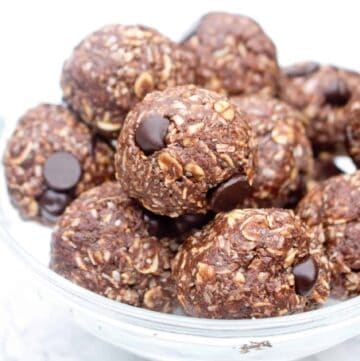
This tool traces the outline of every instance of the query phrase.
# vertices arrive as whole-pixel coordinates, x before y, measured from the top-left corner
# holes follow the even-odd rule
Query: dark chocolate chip
[[[46,161],[44,165],[43,172],[44,177],[46,182],[51,189],[61,191],[65,191],[74,188],[80,179],[81,175],[81,166],[77,158],[70,153],[64,151],[62,152],[57,152],[51,155]]]
[[[298,295],[305,296],[309,295],[313,289],[316,283],[318,275],[318,266],[314,259],[310,256],[301,261],[301,262],[295,265],[293,269],[293,274],[295,278],[295,290]]]
[[[170,124],[169,119],[165,118],[159,114],[150,114],[144,117],[136,130],[135,137],[136,144],[140,147],[145,154],[148,155],[152,153],[165,147],[165,138],[169,124]]]
[[[239,205],[244,199],[252,194],[252,190],[245,175],[237,175],[222,183],[219,187],[214,190],[210,190],[208,195],[210,200],[209,203],[211,209],[216,212],[224,212],[229,211]]]
[[[307,63],[292,65],[293,66],[284,67],[283,70],[284,74],[289,77],[293,78],[294,77],[298,77],[307,76],[312,74],[319,70],[320,67],[318,63],[314,62],[305,62]]]
[[[49,189],[42,194],[38,200],[41,212],[41,216],[51,222],[54,222],[57,218],[59,216],[64,212],[65,208],[69,205],[73,198],[72,194],[64,193],[57,192]]]
[[[346,105],[350,99],[351,95],[351,93],[345,80],[340,78],[335,78],[337,79],[332,79],[327,85],[324,91],[325,102],[333,106],[338,106],[338,107]]]

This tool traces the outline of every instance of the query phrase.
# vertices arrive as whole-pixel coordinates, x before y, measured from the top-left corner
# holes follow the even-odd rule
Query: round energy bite
[[[8,142],[4,158],[6,180],[11,199],[25,219],[37,219],[47,223],[53,223],[75,197],[84,191],[107,180],[114,179],[114,150],[105,142],[98,137],[93,137],[88,128],[77,120],[73,113],[61,105],[41,104],[29,110],[21,117],[15,130]]]
[[[276,49],[273,43],[260,26],[252,19],[244,16],[220,12],[215,12],[204,15],[197,27],[183,42],[186,47],[194,52],[197,58],[196,77],[197,84],[213,91],[230,94],[247,94],[260,92],[273,95],[277,92],[277,80],[279,72],[277,61]]]
[[[237,206],[242,207],[283,207],[296,198],[300,199],[305,191],[307,182],[313,171],[313,161],[311,145],[306,135],[304,126],[307,122],[307,118],[284,102],[265,96],[252,95],[248,96],[236,96],[229,99],[241,110],[247,113],[257,141],[257,165],[252,185],[252,194]]]
[[[325,242],[326,252],[329,260],[332,277],[331,287],[333,296],[344,298],[360,294],[360,180],[360,171],[350,175],[340,175],[329,179],[316,185],[302,200],[297,209],[298,215],[311,227],[315,229],[322,229],[325,235]]]
[[[217,208],[216,204],[223,201],[235,203],[247,193],[254,168],[253,161],[253,150],[251,132],[246,115],[238,110],[225,98],[215,93],[192,86],[182,86],[151,93],[128,114],[119,138],[115,163],[118,180],[129,195],[139,200],[144,207],[157,214],[175,217],[185,214],[206,213],[209,209]],[[222,184],[230,180],[233,182],[232,187],[237,189],[236,194],[228,197],[228,186]]]
[[[356,165],[360,168],[360,99],[356,99],[358,100],[352,102],[349,106],[348,112],[349,120],[346,129],[347,143],[347,149],[349,154]]]
[[[173,274],[177,287],[177,296],[186,313],[198,317],[229,319],[278,316],[310,309],[326,301],[329,293],[327,261],[318,250],[310,251],[310,243],[315,241],[309,228],[290,210],[272,209],[237,209],[227,213],[219,213],[213,222],[187,239],[175,258],[173,265]]]
[[[85,121],[101,134],[111,137],[116,137],[129,110],[150,91],[157,89],[161,90],[171,86],[194,83],[194,58],[192,54],[155,30],[144,26],[108,25],[89,35],[75,48],[72,55],[64,64],[61,83],[65,100],[81,117]]]
[[[52,236],[51,255],[50,267],[56,272],[73,282],[96,293],[121,302],[158,311],[167,312],[172,310],[176,299],[170,271],[170,261],[172,257],[168,241],[164,239],[160,240],[150,235],[144,217],[142,209],[124,193],[120,185],[114,182],[107,182],[84,193],[72,203],[58,221]]]
[[[333,66],[322,66],[314,62],[296,64],[282,69],[282,73],[280,98],[301,111],[310,119],[308,130],[308,134],[313,145],[324,150],[330,150],[337,146],[343,146],[345,139],[345,128],[348,121],[347,105],[354,97],[358,97],[360,93],[360,77],[358,73],[341,69]]]

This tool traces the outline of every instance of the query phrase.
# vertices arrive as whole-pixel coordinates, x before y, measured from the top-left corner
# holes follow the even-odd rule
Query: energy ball
[[[128,114],[119,138],[115,163],[118,179],[125,191],[132,197],[139,200],[145,208],[157,214],[177,217],[186,214],[206,213],[211,209],[218,209],[223,202],[230,208],[247,194],[254,170],[253,157],[254,148],[252,135],[246,114],[239,111],[224,96],[193,86],[182,86],[151,93]]]
[[[281,99],[303,112],[310,120],[308,134],[313,145],[323,150],[331,150],[339,146],[343,146],[345,139],[345,130],[348,120],[347,105],[352,99],[360,94],[360,74],[345,70],[332,66],[323,66],[313,62],[306,62],[297,64],[283,68],[280,95]]]
[[[247,113],[252,127],[257,139],[257,165],[252,185],[252,192],[250,196],[242,201],[237,207],[283,207],[296,198],[300,199],[305,191],[307,181],[313,173],[313,161],[311,145],[307,137],[305,129],[307,118],[282,101],[265,96],[255,95],[235,96],[229,99],[241,110]]]
[[[323,229],[325,236],[325,245],[332,275],[331,287],[333,296],[344,298],[354,296],[360,294],[360,184],[360,171],[350,175],[342,175],[334,177],[316,185],[303,199],[298,206],[297,213],[310,227]]]
[[[329,293],[327,261],[321,252],[310,251],[310,243],[315,241],[309,228],[290,210],[274,209],[237,209],[227,213],[219,213],[213,222],[187,239],[175,258],[173,265],[173,274],[177,287],[177,296],[186,313],[196,317],[229,319],[279,316],[311,309],[326,301]]]
[[[192,54],[155,30],[144,26],[108,25],[89,35],[75,48],[72,55],[64,64],[61,83],[65,100],[80,116],[84,120],[98,132],[109,137],[117,137],[128,111],[148,93],[154,90],[161,90],[167,87],[193,83],[195,60]]]
[[[11,199],[20,212],[21,216],[26,219],[36,219],[46,223],[53,223],[71,201],[79,194],[107,180],[114,179],[114,150],[107,143],[98,137],[94,137],[86,126],[78,121],[72,112],[60,105],[42,104],[29,110],[21,117],[13,134],[8,142],[5,152],[4,161],[6,180]]]
[[[349,120],[346,129],[347,143],[347,150],[355,164],[360,168],[360,98],[350,104],[348,112]]]
[[[279,72],[276,49],[273,43],[260,26],[252,19],[244,16],[220,12],[206,14],[201,20],[197,27],[183,42],[184,46],[192,51],[197,56],[196,79],[197,84],[214,91],[231,95],[240,94],[262,93],[273,95],[277,94],[277,83]]]
[[[172,254],[165,239],[161,240],[150,235],[147,225],[144,221],[142,209],[124,193],[120,185],[114,182],[107,182],[102,185],[84,193],[72,203],[58,221],[52,237],[51,256],[51,262],[50,266],[54,271],[75,283],[94,292],[114,300],[136,306],[164,312],[170,312],[175,304],[174,286],[171,279],[170,264]]]

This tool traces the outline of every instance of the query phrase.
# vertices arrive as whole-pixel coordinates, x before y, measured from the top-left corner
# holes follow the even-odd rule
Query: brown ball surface
[[[229,98],[237,107],[248,114],[250,122],[256,137],[257,147],[257,164],[252,186],[252,194],[237,205],[240,207],[282,207],[301,198],[306,189],[306,183],[312,175],[314,166],[311,145],[304,130],[308,120],[303,115],[282,101],[265,96],[255,95],[248,96],[237,96]]]
[[[348,113],[349,121],[346,128],[347,144],[346,142],[348,152],[357,167],[360,167],[360,98],[350,103],[348,109]]]
[[[329,260],[332,274],[331,288],[334,296],[345,298],[360,294],[360,246],[360,171],[350,175],[342,175],[331,178],[315,186],[303,199],[300,203],[297,210],[298,215],[311,227],[315,229],[320,229],[324,232],[326,252]]]
[[[310,119],[308,130],[308,134],[314,147],[324,150],[331,150],[335,147],[344,145],[345,137],[345,128],[348,122],[348,117],[347,106],[352,100],[360,95],[360,74],[332,66],[322,65],[312,62],[296,64],[282,69],[281,90],[280,95],[281,99],[303,112]]]
[[[105,142],[98,137],[93,137],[88,128],[77,120],[74,114],[61,105],[42,104],[27,111],[20,119],[14,132],[8,142],[4,157],[5,172],[7,184],[11,199],[25,219],[36,219],[46,223],[53,223],[73,198],[85,191],[105,181],[114,179],[115,172],[113,163],[114,159],[114,150]]]
[[[175,258],[173,265],[173,274],[177,287],[177,296],[186,313],[192,316],[211,318],[222,318],[229,319],[278,316],[311,309],[324,302],[329,294],[327,259],[323,256],[321,246],[310,250],[310,244],[318,242],[305,224],[289,210],[273,209],[237,209],[227,213],[219,213],[213,222],[187,239]]]
[[[171,86],[194,83],[194,57],[190,52],[185,50],[155,30],[144,26],[107,25],[86,37],[74,50],[71,56],[64,64],[61,83],[65,100],[81,117],[85,121],[97,131],[106,136],[116,137],[121,129],[124,119],[131,108],[149,92],[157,89],[161,90]]]
[[[176,299],[170,272],[170,261],[173,255],[170,249],[169,240],[155,238],[149,234],[148,226],[144,219],[144,214],[141,208],[125,194],[118,183],[108,182],[83,194],[72,203],[58,221],[52,236],[51,255],[51,262],[50,266],[54,271],[75,283],[94,292],[114,300],[136,306],[164,312],[170,312],[176,303]]]
[[[214,91],[232,95],[241,94],[262,93],[272,95],[277,93],[277,80],[279,72],[275,45],[254,20],[245,16],[220,12],[214,12],[206,15],[201,19],[197,27],[183,42],[186,47],[194,52],[197,58],[196,77],[197,84]]]
[[[237,111],[234,105],[223,96],[194,86],[182,86],[151,93],[128,114],[118,141],[116,164],[117,177],[126,192],[132,197],[139,200],[144,207],[155,213],[175,217],[190,213],[205,213],[210,209],[217,211],[221,202],[230,202],[227,206],[233,206],[238,197],[242,199],[248,191],[254,169],[252,136],[247,117],[244,113]],[[229,194],[227,184],[221,188],[227,181],[234,181],[237,192]]]

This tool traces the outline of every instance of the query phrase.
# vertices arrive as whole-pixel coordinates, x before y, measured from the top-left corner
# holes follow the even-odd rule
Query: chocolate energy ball
[[[164,239],[160,240],[150,235],[144,217],[142,209],[124,193],[120,185],[114,182],[107,182],[102,185],[84,193],[72,203],[58,221],[52,237],[50,266],[54,271],[77,284],[99,294],[114,300],[136,306],[158,311],[167,312],[171,311],[176,302],[173,283],[171,279],[170,262],[172,255],[168,241]]]
[[[193,83],[195,59],[192,54],[153,29],[141,26],[108,25],[89,35],[75,48],[70,58],[64,64],[61,83],[64,98],[81,117],[86,122],[100,133],[110,137],[116,137],[121,129],[124,119],[129,110],[150,91],[157,89],[161,90],[171,86]]]
[[[310,227],[323,229],[325,236],[325,245],[327,254],[329,259],[332,276],[331,288],[334,296],[344,298],[360,294],[360,184],[360,171],[350,175],[342,175],[334,177],[316,185],[303,199],[298,206],[297,213]]]
[[[257,138],[257,165],[252,186],[252,194],[237,206],[246,207],[282,207],[293,201],[294,196],[299,200],[305,191],[307,181],[313,172],[313,160],[311,146],[306,134],[304,126],[307,122],[307,118],[284,102],[265,96],[252,95],[248,96],[237,96],[230,98],[237,107],[248,114],[252,128]]]
[[[360,98],[350,103],[348,111],[349,121],[347,125],[346,131],[347,141],[346,143],[348,152],[355,164],[360,168]]]
[[[115,163],[118,179],[124,189],[130,196],[139,200],[145,208],[157,214],[177,217],[186,214],[206,213],[210,209],[218,209],[221,203],[225,203],[230,208],[247,194],[254,169],[253,160],[253,139],[246,114],[239,111],[224,96],[193,86],[183,86],[166,89],[162,92],[152,92],[128,114],[119,138]]]
[[[327,265],[327,259],[319,252],[310,250],[310,243],[315,242],[309,229],[291,210],[271,209],[237,209],[227,213],[219,213],[213,222],[187,239],[175,258],[173,265],[173,274],[177,287],[177,296],[186,313],[198,317],[230,319],[277,316],[289,314],[313,308],[327,299],[329,292]]]
[[[60,105],[41,104],[25,113],[19,121],[16,129],[8,142],[4,158],[5,173],[8,189],[12,200],[24,219],[37,219],[46,223],[53,223],[75,197],[84,191],[107,180],[114,179],[115,170],[113,165],[114,157],[114,151],[108,144],[97,137],[93,137],[88,128],[77,120],[75,116],[67,109]]]
[[[313,145],[324,150],[328,150],[338,145],[343,145],[345,140],[345,127],[348,121],[347,105],[352,99],[360,94],[360,78],[359,74],[332,66],[322,66],[317,63],[311,62],[297,64],[283,68],[280,97],[289,104],[302,111],[310,120],[308,131],[309,136]]]
[[[183,42],[186,47],[194,52],[197,58],[196,77],[197,84],[214,91],[229,94],[247,94],[260,92],[272,95],[276,94],[279,71],[277,60],[276,49],[273,43],[260,26],[252,19],[244,16],[220,12],[214,12],[206,15],[201,19],[197,27]]]

